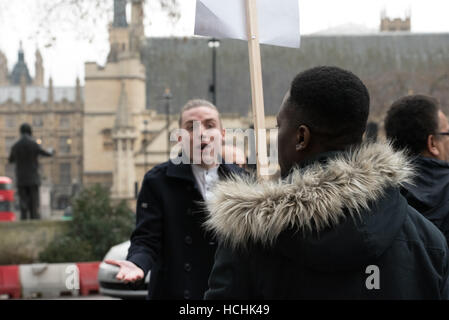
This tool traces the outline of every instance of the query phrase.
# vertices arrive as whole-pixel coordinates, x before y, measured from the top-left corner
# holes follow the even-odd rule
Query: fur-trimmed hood
[[[339,223],[347,216],[356,217],[364,210],[368,210],[371,203],[382,197],[388,188],[396,188],[411,182],[414,169],[403,153],[394,151],[389,143],[370,143],[340,153],[324,162],[317,161],[302,169],[294,169],[287,179],[280,181],[271,181],[257,182],[254,178],[234,176],[227,180],[218,183],[207,204],[210,216],[205,224],[206,228],[216,234],[218,238],[233,247],[245,246],[250,241],[268,245],[273,243],[282,231],[291,228],[302,231],[319,231]]]

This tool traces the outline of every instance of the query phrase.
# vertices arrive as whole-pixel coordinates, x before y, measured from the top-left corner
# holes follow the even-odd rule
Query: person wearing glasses
[[[421,95],[413,95],[400,98],[394,102],[388,112],[385,122],[386,137],[391,140],[395,149],[406,149],[412,158],[418,173],[413,183],[405,185],[402,191],[409,204],[437,226],[443,232],[449,244],[449,124],[446,116],[441,109],[437,100],[432,97]]]

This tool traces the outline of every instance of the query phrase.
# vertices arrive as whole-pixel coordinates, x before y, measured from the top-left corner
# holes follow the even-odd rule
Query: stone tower
[[[144,30],[144,26],[143,21],[144,17],[143,4],[143,0],[132,0],[131,21],[130,44],[130,50],[134,53],[140,55],[140,50],[145,37]]]
[[[381,18],[380,31],[383,32],[395,32],[399,31],[406,32],[410,32],[411,30],[411,16],[410,12],[407,12],[406,15],[405,19],[398,18],[392,19],[388,17],[385,10],[383,10],[381,14]]]
[[[109,27],[109,33],[110,51],[108,55],[107,62],[117,62],[120,58],[124,58],[124,55],[129,54],[129,39],[130,29],[126,19],[126,0],[114,0],[114,19],[112,23]]]
[[[130,193],[128,183],[123,186],[119,186],[119,182],[124,177],[123,172],[128,171],[129,179],[135,179],[129,171],[133,160],[129,156],[131,152],[133,138],[129,136],[134,128],[140,128],[139,124],[143,122],[142,117],[145,110],[145,68],[140,59],[140,55],[135,53],[130,45],[134,22],[129,25],[126,19],[126,0],[114,0],[114,19],[109,28],[110,51],[108,56],[106,65],[101,67],[94,63],[88,61],[85,65],[85,106],[84,114],[83,167],[84,173],[82,182],[86,185],[98,183],[111,187],[114,195],[120,198],[128,198]],[[133,2],[133,8],[139,8],[139,2]],[[126,118],[126,130],[121,126],[124,122]],[[123,164],[128,169],[118,169]]]

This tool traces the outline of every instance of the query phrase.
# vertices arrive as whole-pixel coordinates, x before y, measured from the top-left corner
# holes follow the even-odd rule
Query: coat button
[[[189,290],[185,290],[184,293],[184,299],[190,299],[190,291]]]
[[[185,262],[184,269],[186,272],[190,272],[192,268],[190,264],[191,263],[186,263]]]
[[[187,245],[191,245],[193,241],[191,237],[190,236],[186,236],[184,239],[184,241]]]
[[[216,242],[214,241],[210,241],[209,244],[211,246],[215,246],[216,244]]]

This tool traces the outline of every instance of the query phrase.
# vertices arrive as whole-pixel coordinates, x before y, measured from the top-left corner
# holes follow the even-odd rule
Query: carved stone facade
[[[36,73],[34,79],[30,76],[21,46],[18,55],[18,60],[11,73],[7,73],[6,58],[0,51],[0,175],[15,178],[14,165],[8,163],[8,158],[11,146],[20,138],[19,128],[22,123],[28,123],[32,126],[34,139],[45,149],[51,148],[56,151],[54,158],[40,158],[40,169],[43,187],[50,190],[51,209],[64,209],[69,203],[70,198],[82,183],[82,169],[83,99],[84,94],[78,78],[74,87],[54,87],[50,77],[48,88],[44,86],[44,74],[43,61],[40,52],[36,49]]]

